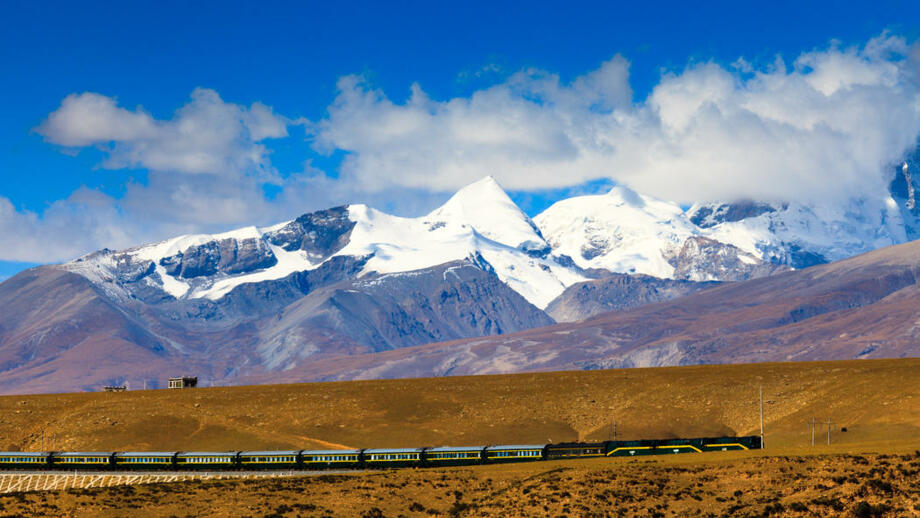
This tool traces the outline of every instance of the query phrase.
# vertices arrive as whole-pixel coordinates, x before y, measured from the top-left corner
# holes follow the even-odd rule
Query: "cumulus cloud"
[[[702,62],[665,74],[645,99],[635,99],[629,80],[629,60],[618,55],[570,82],[543,70],[525,69],[468,96],[444,100],[432,99],[419,84],[411,85],[409,99],[398,104],[360,75],[340,78],[337,97],[322,120],[305,123],[314,153],[345,153],[338,172],[312,169],[307,148],[305,171],[277,173],[270,161],[270,139],[286,138],[293,122],[259,101],[248,106],[225,102],[214,90],[196,89],[187,103],[166,119],[159,119],[141,108],[124,108],[113,98],[94,93],[72,94],[35,130],[49,142],[73,151],[92,147],[103,152],[102,168],[147,168],[146,183],[128,185],[118,199],[84,188],[36,213],[17,209],[10,200],[0,197],[0,259],[39,262],[66,260],[102,247],[121,248],[189,232],[216,232],[243,225],[275,223],[311,210],[347,203],[363,203],[409,216],[429,211],[457,189],[490,173],[509,189],[545,197],[545,192],[578,193],[578,186],[624,183],[641,192],[682,203],[739,198],[791,201],[837,200],[861,197],[883,202],[894,162],[915,147],[920,129],[920,49],[900,38],[883,35],[859,47],[831,46],[760,66],[740,58],[731,66]],[[262,190],[270,182],[276,194],[268,199]]]
[[[91,146],[103,153],[102,167],[111,169],[140,168],[148,170],[145,183],[128,183],[118,199],[84,187],[65,199],[55,201],[40,213],[16,209],[10,200],[0,197],[0,247],[3,260],[44,262],[63,261],[102,247],[121,248],[185,233],[222,231],[235,226],[270,223],[300,213],[293,200],[269,202],[264,195],[263,186],[270,183],[285,188],[285,184],[300,185],[309,174],[278,175],[269,160],[270,151],[263,141],[287,136],[292,121],[275,113],[271,107],[257,101],[248,107],[223,101],[214,90],[199,88],[193,91],[189,101],[166,120],[157,119],[140,107],[130,110],[119,106],[116,99],[94,93],[69,94],[36,130],[46,141],[77,151]],[[319,208],[317,197],[304,196],[304,209]]]
[[[732,68],[713,63],[692,64],[682,71],[665,74],[646,100],[634,102],[629,84],[627,60],[619,55],[568,84],[552,73],[528,69],[513,75],[504,82],[465,97],[439,101],[429,98],[419,85],[412,85],[410,99],[399,105],[357,75],[341,79],[338,95],[326,118],[312,126],[313,145],[319,152],[346,151],[341,177],[371,189],[399,186],[451,191],[490,173],[510,189],[527,190],[565,187],[605,177],[644,192],[681,203],[747,197],[772,200],[836,199],[857,196],[882,196],[890,179],[891,165],[916,145],[920,124],[919,52],[901,38],[883,35],[860,47],[842,48],[836,45],[801,54],[788,67],[782,59],[758,69],[740,59]]]
[[[268,150],[260,141],[287,136],[288,120],[275,114],[271,108],[257,102],[248,108],[223,101],[215,90],[199,88],[192,92],[190,101],[167,120],[158,120],[139,107],[132,111],[118,106],[115,99],[94,93],[73,94],[66,97],[61,105],[35,130],[49,142],[72,148],[97,146],[107,155],[102,167],[112,169],[135,168],[191,174],[235,175],[241,173],[269,177],[274,174],[268,159]]]
[[[86,189],[79,189],[66,199],[54,202],[39,215],[33,212],[17,210],[9,199],[0,196],[0,259],[8,261],[37,262],[51,262],[75,257],[98,248],[105,243],[130,243],[132,238],[130,234],[139,228],[125,225],[124,221],[112,199],[101,193]]]

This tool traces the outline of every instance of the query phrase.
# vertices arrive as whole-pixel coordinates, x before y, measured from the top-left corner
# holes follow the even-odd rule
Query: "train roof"
[[[244,451],[240,452],[240,455],[249,456],[284,456],[297,455],[301,450],[289,450],[287,451]]]
[[[220,456],[235,455],[239,452],[235,451],[213,452],[207,452],[200,451],[196,452],[178,452],[177,455],[180,456]]]
[[[355,455],[360,453],[360,450],[356,449],[349,450],[303,450],[301,453],[304,455],[331,455],[342,454]]]
[[[542,449],[547,445],[494,445],[486,447],[486,450],[490,451],[495,450],[502,450],[525,449]]]
[[[0,452],[0,456],[17,456],[32,457],[47,456],[50,452]]]
[[[54,452],[54,456],[64,457],[87,456],[111,456],[114,452]]]
[[[596,442],[592,443],[578,442],[565,442],[561,443],[557,443],[549,444],[548,447],[559,448],[588,447],[602,447],[606,445],[606,442]]]
[[[364,453],[369,454],[380,454],[403,453],[419,453],[425,448],[385,448],[383,449],[368,449],[364,450]]]
[[[115,457],[139,457],[162,456],[172,456],[178,453],[174,451],[172,452],[117,452]]]
[[[469,451],[482,451],[486,446],[463,446],[459,447],[443,446],[437,447],[429,448],[425,451],[430,452],[446,452]]]

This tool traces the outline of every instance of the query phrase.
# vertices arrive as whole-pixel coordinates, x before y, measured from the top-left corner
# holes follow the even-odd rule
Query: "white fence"
[[[299,474],[295,472],[244,473],[208,472],[196,473],[192,472],[176,473],[136,473],[116,474],[94,473],[75,473],[52,473],[32,474],[28,473],[0,474],[0,494],[7,493],[33,491],[64,490],[72,488],[83,488],[106,487],[122,485],[160,483],[196,480],[209,480],[243,478],[271,478],[291,476]]]

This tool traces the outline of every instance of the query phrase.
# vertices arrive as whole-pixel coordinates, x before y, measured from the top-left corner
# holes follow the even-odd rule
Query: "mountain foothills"
[[[531,220],[490,177],[465,187],[432,213],[418,218],[396,217],[359,204],[313,212],[268,228],[250,227],[216,235],[189,235],[121,251],[101,250],[64,264],[32,268],[0,284],[0,393],[98,389],[103,383],[160,386],[168,375],[197,374],[210,384],[433,375],[646,365],[917,355],[912,306],[920,260],[917,244],[907,244],[847,258],[914,239],[920,232],[914,160],[898,166],[889,197],[882,200],[852,200],[847,207],[749,201],[697,204],[688,209],[616,186],[608,194],[562,199]]]

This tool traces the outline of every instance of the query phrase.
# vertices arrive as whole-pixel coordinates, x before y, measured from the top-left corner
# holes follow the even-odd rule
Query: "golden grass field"
[[[0,448],[38,450],[43,429],[47,449],[72,450],[210,450],[461,445],[607,439],[616,420],[618,439],[759,434],[758,389],[764,387],[766,451],[695,454],[630,459],[601,459],[445,469],[427,469],[279,480],[187,483],[0,496],[0,516],[21,514],[130,516],[142,505],[146,516],[315,516],[542,515],[751,516],[919,515],[920,446],[920,359],[708,366],[217,388],[0,397]],[[832,419],[832,446],[826,446],[826,425],[818,426],[818,446],[811,447],[810,418]]]
[[[355,474],[249,480],[186,482],[0,495],[0,516],[294,517],[299,516],[356,517],[499,516],[503,518],[530,516],[665,516],[748,517],[771,516],[821,517],[834,516],[919,516],[920,494],[916,486],[920,472],[920,453],[859,455],[836,453],[797,456],[750,454],[728,452],[640,458],[593,459],[439,469],[407,469]]]

